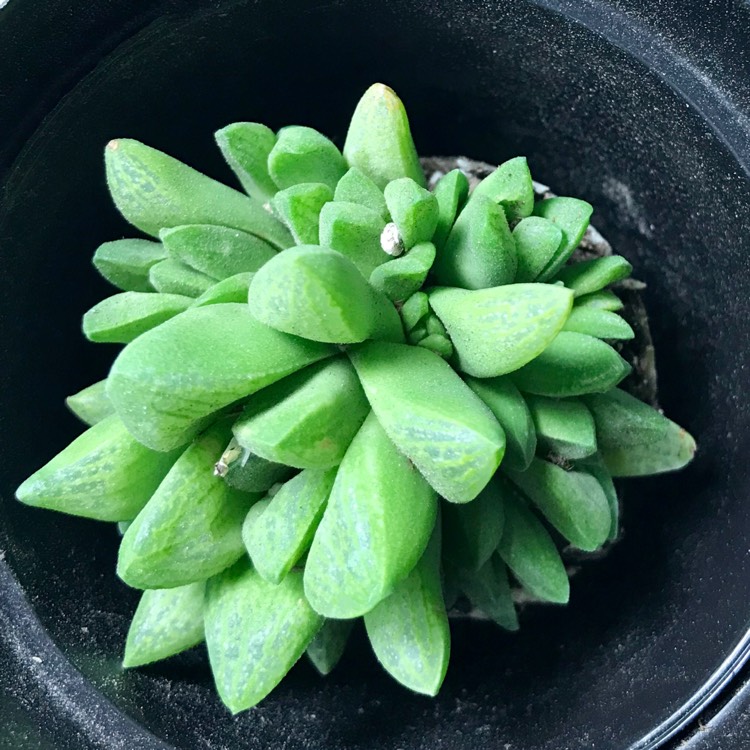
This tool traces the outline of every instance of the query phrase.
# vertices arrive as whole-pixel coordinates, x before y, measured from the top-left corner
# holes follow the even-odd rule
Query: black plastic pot
[[[120,748],[408,748],[560,750],[653,748],[679,732],[692,748],[747,749],[741,690],[702,733],[693,733],[699,712],[735,677],[750,649],[749,383],[750,251],[750,6],[743,2],[567,2],[563,0],[465,2],[432,0],[310,2],[305,0],[109,1],[71,4],[60,0],[12,0],[0,13],[0,242],[2,290],[0,585],[0,748]],[[136,137],[229,180],[210,133],[234,119],[308,123],[342,140],[348,115],[363,89],[376,79],[392,84],[406,101],[422,153],[463,153],[493,162],[526,153],[535,175],[559,193],[583,196],[595,204],[597,225],[645,280],[659,359],[663,406],[699,439],[700,455],[686,473],[629,484],[624,514],[625,538],[604,561],[587,565],[575,581],[570,607],[527,610],[519,635],[507,635],[484,623],[456,623],[451,667],[441,695],[432,700],[407,693],[381,672],[360,634],[344,663],[325,681],[303,662],[262,706],[234,719],[217,702],[201,650],[149,669],[123,673],[118,661],[136,596],[113,575],[117,540],[114,528],[19,506],[12,498],[17,483],[64,445],[80,429],[61,404],[64,396],[103,376],[114,351],[85,343],[79,331],[81,313],[108,291],[89,263],[97,243],[130,233],[106,196],[101,151],[107,139]]]

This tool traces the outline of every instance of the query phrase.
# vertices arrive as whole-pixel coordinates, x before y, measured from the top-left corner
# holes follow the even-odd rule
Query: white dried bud
[[[384,252],[393,257],[397,257],[403,254],[405,248],[397,227],[395,223],[392,222],[385,225],[380,237],[380,245]]]

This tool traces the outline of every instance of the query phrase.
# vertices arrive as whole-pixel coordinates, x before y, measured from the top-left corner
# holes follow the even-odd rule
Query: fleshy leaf
[[[506,471],[511,479],[541,511],[552,525],[574,546],[586,551],[596,550],[607,540],[611,526],[611,515],[607,498],[598,481],[589,474],[577,471],[568,471],[550,462],[535,458],[525,472]]]
[[[369,412],[370,408],[353,367],[346,358],[336,358],[312,365],[260,391],[250,398],[242,415],[233,426],[234,435],[241,446],[269,460],[300,468],[329,468],[340,463],[351,441]]]
[[[455,222],[433,266],[434,277],[439,284],[467,289],[483,289],[513,283],[516,274],[517,264],[515,243],[502,207],[488,199],[480,196],[469,200]]]
[[[424,242],[413,247],[406,254],[385,263],[375,268],[370,277],[370,284],[389,298],[392,302],[399,302],[405,300],[420,289],[423,285],[436,256],[435,246],[429,242]]]
[[[323,519],[317,531],[305,564],[305,595],[315,610],[326,617],[349,619],[365,614],[392,591],[395,585],[407,576],[425,549],[435,522],[437,501],[434,491],[388,438],[375,416],[371,413],[352,442],[338,471]]]
[[[537,202],[533,213],[552,222],[562,230],[562,242],[555,255],[539,275],[538,279],[543,282],[553,278],[559,270],[566,263],[581,240],[588,226],[594,208],[588,203],[579,199],[567,197],[553,197]]]
[[[228,303],[247,303],[249,286],[255,274],[248,272],[246,273],[240,273],[218,282],[209,288],[193,301],[193,306],[198,307],[209,305]]]
[[[610,339],[629,340],[634,338],[635,334],[630,325],[621,317],[615,313],[596,307],[579,307],[575,305],[563,329],[564,330],[588,335],[603,339]]]
[[[319,240],[319,222],[321,210],[325,204],[333,199],[333,192],[329,186],[321,183],[300,183],[278,192],[271,202],[273,208],[282,219],[293,235],[296,244],[317,244]]]
[[[615,255],[579,262],[564,268],[557,275],[557,280],[563,281],[566,287],[572,289],[576,297],[596,292],[611,284],[628,277],[632,271],[632,265],[622,256]]]
[[[631,367],[611,346],[596,338],[578,333],[563,331],[554,340],[539,356],[512,375],[514,382],[522,392],[553,397],[568,397],[609,390],[630,373]]]
[[[235,441],[229,444],[235,446],[235,450],[239,452],[239,457],[228,465],[224,478],[228,485],[242,491],[253,493],[265,492],[278,482],[286,481],[293,472],[293,469],[285,465],[269,461],[255,454],[242,450]]]
[[[462,571],[460,575],[460,586],[472,604],[480,610],[497,624],[510,631],[515,631],[519,629],[519,623],[509,584],[507,568],[499,554],[495,551],[479,570],[472,572]]]
[[[227,426],[222,424],[213,427],[202,435],[179,457],[149,501],[125,533],[119,551],[117,571],[122,581],[135,588],[150,589],[171,588],[207,579],[233,564],[245,552],[241,537],[242,523],[250,506],[258,497],[234,490],[213,473],[214,466],[226,442]]]
[[[393,305],[381,294],[371,287],[353,263],[336,251],[321,246],[307,245],[286,250],[268,263],[255,275],[249,290],[249,304],[251,312],[258,320],[280,331],[313,340],[341,344],[360,342],[370,337],[379,338],[404,339],[400,319]]]
[[[276,141],[276,136],[271,129],[259,123],[245,122],[231,123],[215,133],[215,139],[226,161],[235,173],[246,192],[252,197],[262,203],[274,195],[276,187],[268,172],[268,157]]]
[[[526,400],[534,421],[535,429],[540,445],[552,454],[568,460],[578,460],[594,454],[597,449],[594,420],[590,412],[579,399],[556,399],[539,396],[527,395]]]
[[[86,312],[83,318],[83,332],[88,339],[95,342],[118,343],[128,343],[147,331],[165,322],[187,309],[194,301],[189,297],[173,294],[158,294],[143,292],[123,292],[105,299]]]
[[[552,222],[541,217],[531,216],[520,221],[514,228],[512,233],[515,241],[518,261],[515,282],[530,282],[536,280],[558,251],[562,241],[562,230]]]
[[[287,481],[271,499],[269,504],[244,537],[244,541],[253,564],[263,578],[272,583],[278,584],[299,561],[303,554],[308,550],[321,519],[336,475],[336,468],[324,471],[308,469]]]
[[[641,476],[680,469],[691,461],[696,449],[695,441],[687,431],[649,406],[618,388],[607,393],[586,397],[585,401],[594,416],[601,455],[612,476]]]
[[[544,284],[514,284],[496,288],[473,291],[444,288],[435,289],[430,295],[430,304],[447,329],[456,351],[458,366],[464,373],[482,378],[498,376],[518,369],[542,353],[553,341],[569,316],[573,297],[572,292],[561,287]]]
[[[210,224],[229,227],[254,234],[281,248],[290,246],[293,240],[285,227],[265,210],[261,203],[200,173],[166,154],[131,139],[118,139],[110,142],[105,150],[105,160],[108,186],[116,205],[126,220],[149,235],[156,237],[161,229],[187,224]]]
[[[124,667],[129,668],[147,664],[164,659],[186,650],[202,642],[204,638],[203,618],[205,583],[203,581],[176,588],[145,591],[142,595],[129,629],[123,662]]]
[[[386,223],[389,219],[389,213],[383,192],[374,182],[358,168],[352,167],[340,180],[335,189],[334,198],[335,202],[344,202],[358,204],[376,211]]]
[[[246,304],[217,304],[189,310],[141,336],[125,348],[115,361],[108,379],[107,393],[126,426],[139,441],[157,450],[168,450],[185,444],[206,424],[209,417],[225,407],[307,365],[335,353],[331,347],[290,336],[265,326],[252,316]]]
[[[503,465],[522,471],[528,467],[535,453],[537,445],[536,433],[531,415],[525,400],[511,380],[507,378],[478,379],[467,377],[465,382],[483,401],[494,415],[505,432],[506,438],[506,450]]]
[[[166,252],[161,243],[140,239],[123,239],[103,243],[96,251],[93,257],[93,264],[102,276],[115,286],[124,291],[134,291],[143,292],[154,291],[149,279],[149,270],[156,263],[166,258]]]
[[[442,334],[429,334],[417,341],[417,345],[425,348],[434,352],[447,361],[454,355],[454,348],[449,338]]]
[[[506,515],[504,532],[498,547],[498,553],[524,588],[535,597],[552,603],[565,604],[569,599],[570,588],[567,573],[558,551],[549,533],[523,500],[517,496],[516,491],[508,485],[504,485],[504,506]]]
[[[623,309],[624,305],[620,298],[616,294],[610,290],[603,290],[577,297],[574,302],[574,307],[582,309],[599,309],[613,312],[617,312]]]
[[[90,426],[96,424],[114,413],[114,408],[106,394],[106,380],[101,380],[68,397],[65,404],[81,421]]]
[[[369,176],[381,190],[391,181],[403,177],[408,177],[424,187],[425,180],[411,133],[408,118],[403,104],[394,91],[387,86],[377,83],[368,89],[358,103],[350,124],[343,152],[344,156],[350,167],[356,167]]]
[[[457,168],[441,177],[435,186],[433,191],[438,203],[438,220],[436,228],[432,240],[438,250],[442,248],[452,228],[456,218],[466,202],[469,190],[469,184],[466,175]]]
[[[405,331],[409,332],[415,328],[420,322],[424,318],[429,314],[430,311],[428,295],[423,292],[416,292],[408,298],[401,307],[400,313],[403,323]]]
[[[301,126],[291,126],[280,129],[276,142],[268,156],[268,169],[271,177],[280,190],[302,183],[323,183],[333,191],[340,178],[344,175],[348,168],[346,162],[336,146],[326,137],[312,128]]]
[[[440,574],[440,528],[438,524],[422,557],[406,579],[397,584],[393,592],[363,617],[370,642],[380,663],[398,682],[419,693],[432,696],[437,694],[445,676],[450,655],[450,631],[442,593]]]
[[[379,213],[365,206],[354,203],[332,202],[325,205],[321,211],[319,228],[320,244],[333,249],[345,256],[356,265],[364,277],[368,278],[375,268],[389,260],[390,256],[383,251],[380,240],[381,234],[385,226],[385,222]]]
[[[611,518],[611,526],[607,541],[614,541],[617,537],[619,533],[619,517],[620,513],[617,492],[611,476],[599,454],[596,454],[576,463],[576,467],[592,475],[599,483],[606,495],[610,510]]]
[[[256,236],[245,232],[220,226],[200,225],[186,225],[160,231],[160,236],[169,256],[217,280],[222,280],[239,273],[256,271],[266,262],[277,254],[273,246]]]
[[[105,521],[132,520],[144,506],[169,470],[177,457],[175,453],[157,453],[142,445],[133,438],[117,416],[112,415],[92,426],[21,484],[16,493],[17,499],[28,505]]]
[[[218,692],[223,701],[234,714],[254,706],[271,692],[300,657],[323,624],[323,619],[311,609],[305,598],[301,572],[291,572],[279,586],[268,583],[252,568],[242,562],[207,582],[205,633],[210,663]]]
[[[430,192],[410,178],[404,177],[391,182],[385,187],[384,194],[387,206],[393,222],[395,223],[404,246],[408,250],[418,244],[430,241],[435,231],[438,221],[439,209],[436,197]]]
[[[486,197],[502,206],[506,214],[508,221],[515,221],[530,216],[534,208],[534,193],[532,177],[528,167],[526,157],[520,156],[504,162],[487,177],[482,180],[472,193],[471,201],[480,196]]]
[[[200,272],[181,262],[168,258],[152,266],[149,272],[149,279],[151,284],[156,291],[162,293],[180,295],[194,298],[199,296],[216,283],[216,279]]]
[[[336,620],[330,619],[325,621],[323,626],[308,646],[306,654],[319,673],[324,676],[330,673],[340,660],[343,654],[353,626],[353,620]]]
[[[381,342],[369,342],[349,352],[369,401],[384,430],[402,453],[409,458],[437,492],[451,502],[467,502],[474,499],[487,484],[501,461],[505,447],[505,437],[503,431],[488,409],[451,368],[436,354],[424,348]]]
[[[443,557],[449,560],[458,568],[473,571],[479,570],[489,559],[499,542],[503,531],[504,515],[501,495],[496,482],[492,479],[472,502],[461,505],[445,503],[442,509],[443,545]]]

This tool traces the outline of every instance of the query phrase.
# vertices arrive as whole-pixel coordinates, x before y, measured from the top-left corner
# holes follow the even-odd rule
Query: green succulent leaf
[[[461,587],[471,603],[497,624],[510,631],[515,631],[519,629],[519,623],[509,584],[507,568],[499,554],[495,551],[478,571],[462,571],[459,578]]]
[[[346,358],[342,357],[314,364],[260,391],[250,398],[242,415],[233,427],[235,438],[242,447],[269,460],[300,468],[312,468],[323,469],[338,465],[342,460],[347,448],[369,412],[370,408],[353,367]]]
[[[607,469],[615,476],[639,476],[677,470],[683,467],[691,461],[696,449],[695,441],[689,433],[654,409],[618,388],[605,393],[589,396],[584,399],[594,417],[601,454]]]
[[[635,334],[630,325],[621,317],[615,313],[599,308],[586,306],[582,307],[574,306],[563,330],[584,334],[603,339],[629,340],[634,338]]]
[[[352,203],[364,206],[378,213],[384,222],[388,221],[390,216],[383,191],[376,185],[374,181],[358,168],[352,166],[337,184],[334,195],[334,201]]]
[[[461,570],[477,571],[487,562],[497,546],[502,535],[504,520],[504,515],[501,493],[495,481],[491,480],[472,502],[461,505],[446,503],[442,507],[443,549],[443,557]]]
[[[513,374],[514,381],[522,392],[553,397],[569,397],[610,390],[631,372],[631,367],[612,347],[598,339],[584,334],[562,331],[540,355]]]
[[[68,397],[65,402],[69,409],[83,422],[89,426],[96,424],[114,413],[114,408],[106,394],[106,380],[101,380]]]
[[[254,318],[245,304],[217,304],[189,310],[144,334],[126,347],[116,359],[108,378],[107,393],[119,415],[135,438],[155,450],[169,450],[188,443],[216,412],[299,369],[334,353],[331,347],[290,336],[268,327]]]
[[[487,198],[480,196],[469,200],[456,220],[433,266],[433,273],[438,284],[468,289],[483,289],[513,283],[516,274],[517,264],[515,242],[502,207]]]
[[[321,183],[300,183],[278,192],[271,202],[272,207],[292,233],[296,244],[317,244],[319,240],[319,223],[321,210],[325,204],[333,199],[333,192],[328,185]]]
[[[272,583],[279,584],[309,548],[322,517],[336,474],[336,468],[325,471],[306,469],[285,483],[271,499],[269,504],[248,530],[243,539],[253,564],[262,577]]]
[[[157,292],[194,298],[199,296],[216,283],[217,279],[202,273],[183,263],[169,258],[155,264],[149,271],[149,279],[152,286]]]
[[[538,202],[534,209],[534,214],[550,221],[560,228],[563,237],[562,242],[556,253],[538,277],[539,281],[548,281],[555,277],[560,268],[564,266],[583,237],[588,226],[594,208],[588,203],[579,199],[567,197],[553,197]]]
[[[239,457],[229,464],[224,475],[224,479],[228,485],[243,492],[258,493],[267,492],[273,485],[287,480],[293,472],[293,469],[285,465],[269,461],[253,453],[246,451],[236,445],[235,440],[233,449],[228,449],[224,455],[231,450],[239,453]]]
[[[574,308],[587,309],[599,309],[612,312],[617,312],[623,309],[624,305],[620,298],[616,294],[610,290],[602,290],[600,291],[576,297],[574,304]]]
[[[559,553],[550,535],[536,516],[510,485],[504,484],[505,527],[498,549],[499,555],[521,584],[530,594],[542,600],[565,605],[569,600],[570,586],[566,570]]]
[[[209,305],[229,303],[246,303],[248,298],[248,290],[254,274],[250,272],[236,274],[218,282],[209,288],[194,300],[193,307],[200,307]]]
[[[442,248],[454,224],[456,218],[464,206],[469,192],[469,184],[466,175],[457,168],[441,177],[436,184],[433,191],[438,204],[438,219],[437,226],[431,240],[439,250]]]
[[[405,331],[410,333],[430,312],[429,299],[427,294],[420,291],[413,294],[404,302],[400,309],[400,313]]]
[[[417,292],[423,285],[436,256],[435,246],[429,242],[424,242],[414,246],[406,254],[385,263],[377,267],[370,276],[370,284],[377,290],[383,293],[393,302],[399,302],[405,300]]]
[[[553,463],[535,458],[525,472],[506,471],[509,477],[541,511],[552,525],[574,546],[586,551],[596,550],[607,540],[611,527],[611,514],[607,498],[599,482],[590,474],[578,471],[568,471]]]
[[[537,438],[531,414],[524,398],[510,379],[504,377],[500,378],[478,379],[467,377],[465,382],[482,400],[488,407],[504,430],[506,437],[506,451],[503,465],[521,471],[527,469],[536,451]]]
[[[528,394],[526,398],[534,423],[535,429],[540,445],[550,453],[567,460],[580,460],[595,453],[597,449],[594,420],[590,412],[579,399],[556,399]]]
[[[114,202],[126,220],[149,235],[156,237],[162,229],[188,224],[209,224],[229,227],[254,234],[280,248],[292,245],[292,238],[284,226],[264,209],[261,203],[200,173],[166,154],[131,139],[120,139],[110,142],[105,150],[107,180]]]
[[[451,359],[454,353],[454,349],[450,340],[447,336],[440,334],[429,334],[417,341],[417,345],[432,351],[439,355],[443,359],[447,360]]]
[[[345,256],[354,263],[364,277],[368,278],[375,268],[389,260],[389,255],[384,252],[381,246],[381,234],[386,224],[382,217],[377,211],[360,204],[334,201],[325,205],[321,210],[319,228],[320,244],[333,249]]]
[[[396,584],[407,576],[425,549],[435,522],[437,501],[434,491],[388,438],[375,416],[370,414],[351,444],[338,471],[323,519],[315,535],[305,566],[305,593],[312,607],[323,616],[339,619],[348,619],[365,614],[390,593]]]
[[[87,430],[46,464],[21,484],[16,493],[17,499],[28,505],[104,521],[123,521],[133,519],[145,505],[171,467],[177,457],[177,453],[156,453],[135,440],[117,416],[113,415],[105,418]]]
[[[427,349],[383,342],[369,342],[349,352],[369,401],[384,430],[402,453],[409,458],[437,492],[449,501],[461,503],[473,500],[487,484],[499,465],[505,451],[505,437],[501,427],[484,404],[440,357]]]
[[[400,319],[394,307],[386,298],[371,287],[353,263],[335,250],[319,246],[307,245],[290,249],[280,254],[256,273],[249,290],[249,303],[251,312],[258,320],[275,329],[316,341],[344,344],[360,342],[370,337],[384,337],[396,340],[403,339]]]
[[[611,517],[611,523],[610,532],[608,536],[608,541],[614,541],[617,537],[619,533],[619,501],[612,477],[599,454],[595,454],[575,463],[577,468],[590,474],[598,481],[606,496],[609,506]]]
[[[256,502],[249,508],[242,525],[241,535],[246,549],[247,549],[250,536],[254,527],[270,504],[271,498],[270,494]]]
[[[158,294],[143,292],[123,292],[105,299],[86,312],[83,318],[83,333],[89,340],[101,343],[128,343],[147,331],[183,312],[192,304],[193,300],[189,297],[173,294]]]
[[[562,281],[566,287],[572,289],[576,297],[579,297],[599,291],[610,284],[617,282],[629,276],[632,271],[632,265],[622,256],[613,255],[579,262],[564,268],[557,274],[557,280]]]
[[[514,284],[506,286],[474,291],[445,288],[436,289],[430,295],[430,305],[447,329],[456,351],[458,367],[467,374],[482,378],[495,377],[518,369],[537,358],[555,339],[570,314],[573,296],[571,292],[562,287],[543,284]]]
[[[533,182],[526,158],[521,156],[506,161],[479,183],[472,193],[471,200],[481,196],[485,197],[502,206],[506,214],[508,221],[516,221],[530,216],[534,208],[534,195]]]
[[[124,668],[131,668],[162,660],[198,645],[204,640],[203,614],[204,608],[205,582],[202,581],[177,588],[145,591],[142,595],[128,632],[123,661]]]
[[[257,271],[262,265],[277,254],[273,246],[256,236],[238,230],[225,227],[205,225],[185,225],[160,231],[160,237],[170,257],[187,265],[215,279],[222,280],[240,273]]]
[[[115,286],[124,291],[132,291],[143,292],[154,291],[149,279],[149,270],[156,263],[166,258],[166,251],[160,243],[139,239],[123,239],[104,243],[96,250],[93,259],[93,264],[102,276]]]
[[[381,190],[391,181],[403,177],[409,177],[422,187],[426,183],[412,137],[407,115],[403,104],[394,91],[387,86],[378,83],[371,86],[365,93],[357,105],[350,124],[343,152],[344,156],[350,167],[356,167],[371,178]]]
[[[397,681],[416,692],[431,696],[436,695],[445,677],[450,653],[450,631],[442,593],[440,573],[440,527],[438,524],[422,557],[406,579],[397,584],[393,592],[363,617],[369,640],[380,663]]]
[[[517,256],[516,282],[534,282],[555,256],[562,242],[562,230],[553,222],[541,217],[529,216],[518,223],[514,228],[512,233],[515,241]]]
[[[407,250],[421,243],[430,241],[436,229],[439,215],[439,208],[436,196],[407,176],[391,182],[385,187],[384,194],[387,206],[393,221],[395,223],[402,241]]]
[[[301,572],[292,572],[278,585],[269,584],[252,568],[242,562],[208,582],[206,596],[205,633],[211,667],[219,695],[230,710],[235,714],[254,706],[273,690],[303,653],[323,624],[323,619],[311,609],[305,598]]]
[[[263,203],[273,196],[277,189],[268,172],[268,157],[276,142],[276,136],[271,129],[259,123],[240,122],[231,124],[215,132],[215,139],[226,161],[235,173],[246,192],[253,198]]]
[[[324,676],[330,673],[342,657],[353,626],[353,620],[336,620],[328,619],[308,646],[306,652],[309,659],[320,674]]]
[[[123,581],[134,588],[149,589],[171,588],[207,579],[233,564],[244,552],[241,534],[242,523],[250,506],[258,497],[232,489],[214,473],[214,466],[226,442],[227,428],[226,424],[217,424],[199,437],[179,457],[156,491],[125,533],[119,551],[117,573]]]
[[[276,142],[268,156],[268,172],[278,188],[282,190],[301,183],[323,183],[333,191],[340,178],[344,175],[348,168],[346,162],[336,146],[327,138],[314,129],[303,126],[287,126],[279,131]]]

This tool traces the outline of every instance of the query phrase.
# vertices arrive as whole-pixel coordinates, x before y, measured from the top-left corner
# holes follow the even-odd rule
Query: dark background
[[[0,685],[5,693],[0,708],[0,748],[358,748],[502,748],[514,750],[649,749],[668,736],[694,750],[747,748],[748,707],[739,670],[750,644],[750,515],[747,511],[750,422],[747,387],[750,202],[750,46],[746,37],[750,13],[745,2],[485,2],[323,2],[99,2],[93,7],[53,0],[13,0],[0,14],[0,298]],[[451,667],[441,695],[433,701],[401,691],[378,667],[360,632],[343,664],[325,681],[302,662],[262,706],[233,720],[218,704],[200,649],[163,665],[124,674],[117,664],[136,597],[114,578],[117,534],[107,526],[25,508],[12,501],[14,487],[80,430],[61,404],[64,397],[104,375],[116,349],[88,344],[80,334],[80,314],[109,291],[89,265],[97,243],[132,233],[117,215],[105,193],[101,149],[110,137],[137,137],[221,179],[232,180],[211,140],[211,132],[233,120],[261,120],[274,127],[294,122],[316,126],[341,144],[350,112],[364,89],[376,79],[394,86],[406,103],[421,153],[462,153],[493,162],[526,153],[535,176],[558,193],[582,196],[595,205],[595,223],[648,284],[665,410],[699,438],[699,457],[684,474],[627,483],[623,540],[606,559],[587,565],[574,582],[571,606],[528,610],[515,637],[473,622],[455,625]],[[723,694],[706,712],[703,705],[725,686]]]

